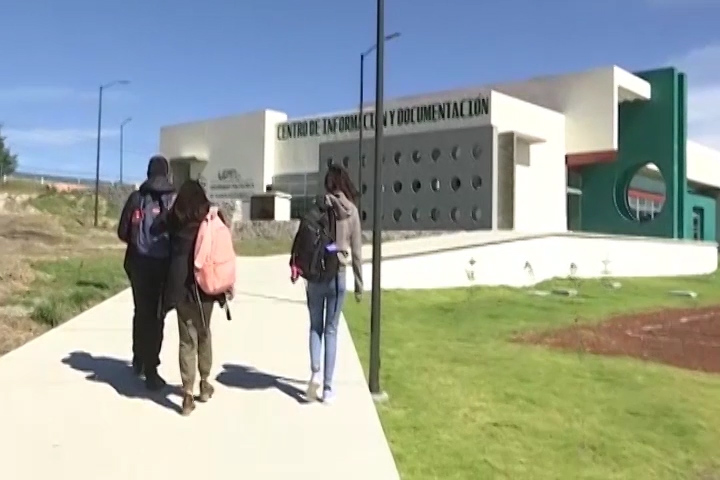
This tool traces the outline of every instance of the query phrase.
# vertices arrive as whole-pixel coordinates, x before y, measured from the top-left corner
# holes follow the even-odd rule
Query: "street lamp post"
[[[120,140],[119,163],[120,171],[119,182],[121,186],[123,183],[123,165],[124,143],[124,128],[132,119],[131,117],[127,117],[120,125]]]
[[[358,188],[360,191],[358,198],[358,210],[362,213],[362,200],[363,160],[362,162],[363,150],[364,117],[363,113],[364,95],[364,63],[365,57],[375,51],[377,47],[376,43],[360,55],[360,86],[359,105],[358,120],[359,136],[358,149],[359,153],[358,158]],[[400,32],[394,32],[394,33],[384,36],[384,41],[387,42],[400,36]]]
[[[102,109],[103,93],[104,89],[110,88],[117,85],[127,85],[131,82],[127,80],[117,80],[115,81],[100,85],[99,90],[98,116],[97,131],[96,163],[95,194],[94,217],[94,226],[98,227],[99,199],[100,152],[101,146],[101,135],[102,113]]]
[[[381,194],[382,176],[382,161],[384,120],[383,116],[384,108],[383,104],[384,90],[384,0],[377,0],[377,27],[376,80],[375,121],[375,145],[373,199],[372,272],[371,301],[371,327],[369,387],[371,393],[376,400],[382,400],[384,396],[380,388],[379,372],[380,368],[380,341],[381,289],[380,275],[381,263],[381,236],[382,198]]]

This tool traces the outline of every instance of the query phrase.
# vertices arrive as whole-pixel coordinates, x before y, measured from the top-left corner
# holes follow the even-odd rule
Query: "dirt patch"
[[[33,338],[48,330],[48,327],[31,320],[28,316],[29,312],[28,309],[20,306],[6,306],[0,308],[0,335],[0,356],[22,345]]]
[[[598,325],[577,325],[559,330],[520,336],[516,340],[528,343],[547,346],[553,348],[612,356],[627,356],[693,370],[715,373],[720,373],[720,306],[692,309],[672,309],[632,315],[617,316]]]

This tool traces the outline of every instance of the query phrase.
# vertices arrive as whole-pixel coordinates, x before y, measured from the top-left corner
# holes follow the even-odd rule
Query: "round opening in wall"
[[[458,208],[457,207],[453,207],[450,213],[451,220],[455,222],[458,222],[460,217],[460,212]]]
[[[399,165],[401,161],[402,157],[401,151],[400,153],[399,151],[394,154],[394,162]]]
[[[412,183],[412,188],[413,192],[417,193],[421,188],[421,183],[419,180],[415,179]]]
[[[433,191],[439,191],[440,187],[440,180],[436,178],[435,178],[431,180],[431,187]]]
[[[455,191],[459,190],[459,189],[461,186],[461,180],[457,177],[453,177],[453,178],[451,181],[451,188]]]
[[[433,161],[437,162],[441,155],[441,153],[440,149],[436,148],[434,148],[431,153],[431,157]]]
[[[343,166],[346,168],[350,165],[349,164],[350,160],[348,156],[345,156],[342,161]]]
[[[625,176],[627,183],[622,190],[623,201],[626,212],[620,212],[631,220],[641,223],[646,223],[651,221],[661,214],[665,203],[667,186],[661,171],[656,164],[649,162],[634,170],[633,174]]]
[[[402,216],[402,212],[401,210],[396,208],[393,212],[393,218],[395,222],[399,222]]]
[[[471,214],[471,218],[476,222],[480,220],[481,216],[481,211],[479,207],[474,207],[472,210]]]
[[[403,187],[402,182],[398,181],[395,181],[393,184],[393,191],[396,193],[400,193]]]
[[[412,154],[412,158],[414,162],[415,163],[419,163],[421,160],[421,154],[418,150],[414,150]]]
[[[332,166],[333,164],[333,159],[334,158],[331,157],[327,158],[326,163],[328,167]]]
[[[472,155],[475,160],[480,160],[483,151],[481,146],[479,144],[475,144],[472,149]]]
[[[460,159],[461,151],[461,150],[459,146],[454,146],[452,149],[451,154],[452,158],[457,161],[458,160]]]
[[[367,185],[363,183],[361,187],[361,193],[364,194],[367,192]]]
[[[471,184],[473,188],[477,190],[478,189],[482,186],[482,179],[480,176],[476,175],[472,177]]]
[[[411,213],[411,217],[413,221],[417,222],[419,219],[419,212],[418,208],[414,208]]]
[[[440,214],[439,209],[435,208],[434,208],[431,210],[430,217],[432,220],[432,221],[436,222],[439,220]]]

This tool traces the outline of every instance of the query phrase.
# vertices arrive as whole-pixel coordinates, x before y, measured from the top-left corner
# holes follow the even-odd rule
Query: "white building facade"
[[[382,118],[385,126],[382,211],[384,228],[406,230],[433,230],[509,229],[531,233],[564,232],[582,223],[582,212],[592,212],[593,198],[583,198],[582,186],[573,185],[573,171],[591,184],[599,167],[624,161],[622,143],[631,142],[632,113],[620,114],[625,103],[652,102],[655,82],[613,66],[585,72],[387,100]],[[201,180],[213,201],[244,200],[269,188],[292,195],[294,216],[300,215],[309,200],[320,192],[323,174],[330,162],[346,167],[362,193],[361,206],[364,225],[371,221],[375,115],[374,105],[368,104],[360,116],[357,110],[292,119],[282,112],[266,110],[225,118],[167,126],[160,133],[160,152],[169,158],[176,183],[189,178]],[[715,190],[720,188],[720,155],[710,149],[684,145],[686,153],[683,181],[702,186],[712,203],[712,229],[716,223]],[[673,184],[674,192],[652,193],[654,199],[678,198],[688,190],[665,176],[665,181]],[[612,220],[592,217],[592,213],[583,217],[597,229],[613,230]],[[626,195],[629,206],[638,206],[637,191]],[[673,225],[682,219],[675,200]],[[362,124],[364,140],[360,159],[359,129]]]

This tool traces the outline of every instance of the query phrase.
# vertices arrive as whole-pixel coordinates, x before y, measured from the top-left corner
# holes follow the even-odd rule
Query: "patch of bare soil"
[[[720,373],[720,306],[691,309],[672,309],[640,314],[617,316],[597,325],[577,325],[559,330],[520,336],[515,340],[564,350],[577,351],[612,356],[627,356],[693,370],[715,373]]]

